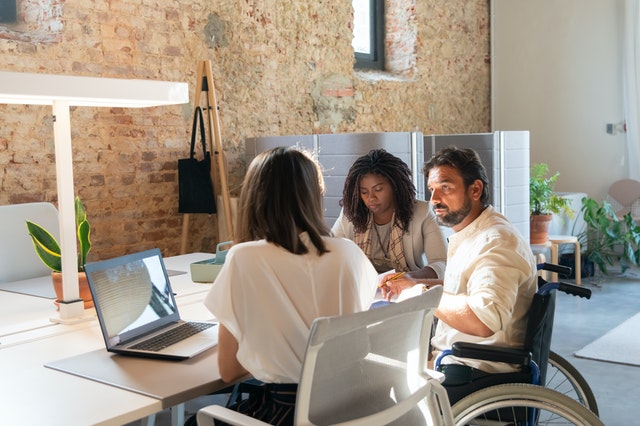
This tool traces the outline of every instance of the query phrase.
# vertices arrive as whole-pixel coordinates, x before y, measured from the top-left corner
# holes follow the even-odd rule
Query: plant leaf
[[[84,271],[84,264],[86,263],[87,255],[91,248],[90,235],[90,224],[85,220],[80,223],[78,230],[79,251],[78,264],[78,271]]]
[[[52,270],[59,272],[61,271],[61,258],[60,247],[54,236],[51,234],[41,226],[33,222],[27,220],[26,225],[30,236],[31,236],[36,252],[43,263]]]
[[[87,220],[86,210],[82,202],[78,196],[76,196],[75,199],[74,207],[75,211],[75,217],[76,229],[79,229],[81,224]]]
[[[31,236],[37,254],[44,264],[54,271],[61,272],[61,250],[59,244],[53,236],[41,226],[27,220],[26,222],[29,233]],[[90,235],[90,226],[87,220],[86,210],[79,197],[76,197],[74,205],[75,209],[75,218],[78,243],[77,266],[79,272],[83,272],[87,256],[91,248]]]

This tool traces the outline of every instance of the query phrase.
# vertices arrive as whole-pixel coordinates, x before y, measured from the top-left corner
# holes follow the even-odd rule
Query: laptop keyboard
[[[131,346],[131,349],[143,350],[147,351],[156,352],[161,350],[169,346],[206,329],[214,325],[213,323],[203,322],[187,322],[168,331],[153,337],[147,340]]]

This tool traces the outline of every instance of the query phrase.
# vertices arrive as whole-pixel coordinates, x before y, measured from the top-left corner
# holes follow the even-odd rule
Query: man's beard
[[[465,197],[464,205],[459,210],[453,211],[449,211],[443,216],[436,216],[437,222],[441,225],[448,227],[452,227],[462,222],[469,214],[472,208],[471,204],[471,200],[469,197]],[[435,205],[434,208],[442,208],[442,205]]]

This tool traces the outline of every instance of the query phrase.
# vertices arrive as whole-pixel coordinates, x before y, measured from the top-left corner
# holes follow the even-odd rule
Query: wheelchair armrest
[[[525,365],[529,365],[532,357],[531,353],[522,349],[512,348],[465,342],[456,342],[452,345],[451,354],[457,357],[464,358],[478,359],[497,362],[502,362],[512,364]]]

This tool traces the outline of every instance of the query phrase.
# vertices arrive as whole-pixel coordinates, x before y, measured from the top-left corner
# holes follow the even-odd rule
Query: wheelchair
[[[586,381],[568,361],[550,350],[556,290],[590,299],[591,290],[563,282],[548,282],[539,276],[539,290],[534,297],[530,308],[524,345],[522,349],[458,342],[449,349],[442,352],[435,362],[436,369],[442,369],[442,360],[451,355],[461,358],[478,359],[520,365],[519,371],[509,373],[487,374],[460,385],[445,385],[451,404],[456,425],[494,425],[503,424],[526,425],[560,424],[602,424],[597,418],[597,405],[592,392]],[[544,263],[537,268],[565,274],[570,273],[570,268]]]

